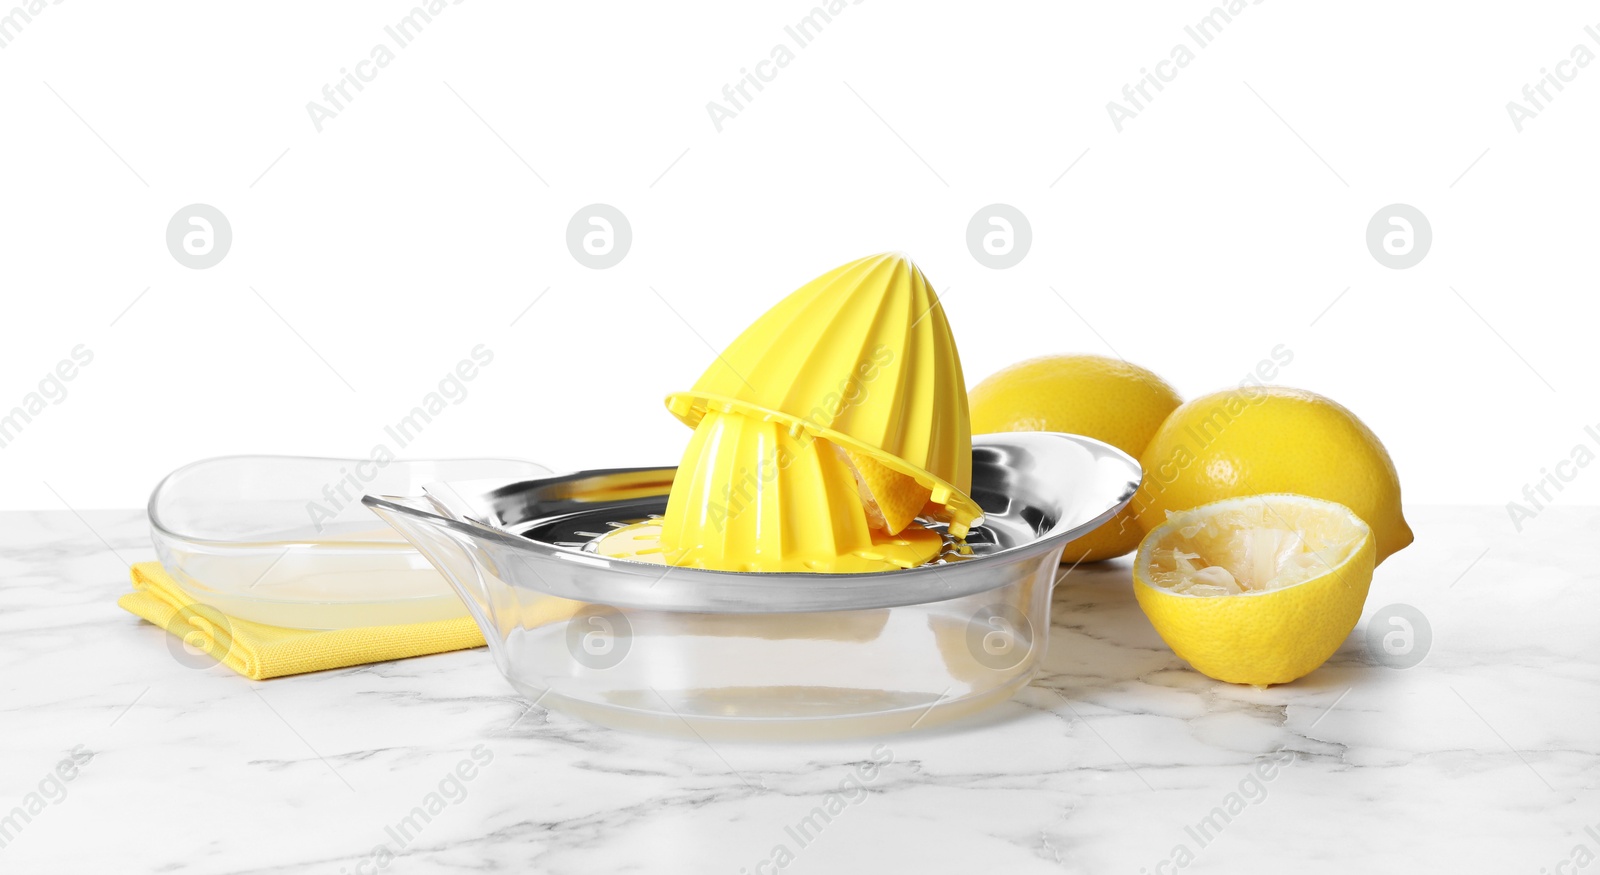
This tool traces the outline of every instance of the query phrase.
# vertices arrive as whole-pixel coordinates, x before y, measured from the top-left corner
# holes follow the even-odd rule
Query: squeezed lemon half
[[[894,535],[907,528],[919,514],[923,513],[931,497],[931,489],[918,483],[913,477],[896,471],[865,454],[850,452],[836,446],[836,450],[847,460],[855,477],[870,527]]]
[[[1137,601],[1162,639],[1195,669],[1217,680],[1259,686],[1290,682],[1313,672],[1338,649],[1360,618],[1376,560],[1375,540],[1368,525],[1342,504],[1297,495],[1273,494],[1221,500],[1172,515],[1143,539],[1134,563],[1134,589]]]

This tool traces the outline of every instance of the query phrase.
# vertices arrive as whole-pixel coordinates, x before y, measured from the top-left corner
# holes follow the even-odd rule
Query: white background
[[[1504,105],[1571,51],[1600,20],[1594,5],[1296,4],[1271,0],[1247,8],[1119,134],[1105,105],[1170,51],[1209,3],[900,5],[872,0],[848,7],[719,134],[705,105],[769,52],[813,3],[451,5],[319,133],[305,107],[380,42],[411,4],[93,4],[73,0],[44,8],[0,52],[0,295],[4,308],[0,410],[16,404],[78,343],[95,359],[0,455],[0,507],[137,506],[166,471],[203,456],[250,452],[362,456],[479,342],[496,358],[408,451],[420,456],[512,455],[562,468],[673,463],[689,437],[660,399],[691,384],[717,348],[788,291],[831,266],[878,250],[908,251],[944,293],[970,383],[1022,357],[1055,352],[1116,353],[1161,373],[1188,397],[1234,384],[1278,343],[1295,352],[1279,381],[1323,393],[1354,409],[1388,444],[1409,501],[1503,504],[1568,454],[1600,416],[1595,373],[1599,62],[1587,68],[1518,134]],[[580,206],[612,203],[632,220],[634,247],[617,268],[590,271],[568,255],[564,228]],[[1408,271],[1380,267],[1364,246],[1368,218],[1393,201],[1417,205],[1434,228],[1432,252]],[[212,203],[231,219],[234,247],[216,268],[191,271],[167,253],[164,228],[179,206]],[[980,267],[964,245],[968,219],[994,201],[1016,205],[1033,224],[1033,250],[1008,271]],[[1600,500],[1599,464],[1581,472],[1560,503]]]

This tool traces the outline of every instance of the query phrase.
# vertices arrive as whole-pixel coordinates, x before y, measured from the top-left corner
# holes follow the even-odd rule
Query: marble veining
[[[1600,587],[1600,508],[1551,508],[1516,534],[1500,508],[1409,508],[1418,541],[1377,570],[1366,614],[1396,602],[1420,609],[1433,629],[1429,654],[1413,669],[1388,668],[1367,654],[1365,620],[1326,667],[1295,684],[1263,690],[1219,684],[1190,671],[1159,640],[1132,600],[1125,562],[1075,569],[1057,586],[1046,670],[1011,702],[963,722],[919,733],[820,744],[705,743],[609,731],[521,702],[479,650],[254,683],[182,653],[168,636],[115,607],[131,562],[154,558],[140,511],[7,513],[0,526],[0,871],[223,873],[527,872],[598,873],[1084,872],[1089,873],[1435,871],[1575,873],[1584,854],[1600,859]]]

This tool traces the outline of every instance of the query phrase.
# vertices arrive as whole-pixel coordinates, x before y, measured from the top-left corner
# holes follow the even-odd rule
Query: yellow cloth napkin
[[[225,616],[212,607],[198,603],[177,584],[157,561],[132,565],[131,577],[135,591],[118,599],[118,606],[184,639],[190,646],[203,651],[240,674],[256,680],[484,646],[484,639],[475,623],[469,617],[413,624],[353,628],[325,631],[290,629]]]

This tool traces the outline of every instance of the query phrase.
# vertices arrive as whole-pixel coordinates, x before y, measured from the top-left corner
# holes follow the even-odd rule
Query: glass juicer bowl
[[[1038,432],[974,436],[972,494],[985,517],[966,537],[967,555],[949,549],[936,563],[879,574],[747,573],[667,566],[598,555],[593,543],[608,530],[662,514],[675,468],[612,469],[518,482],[484,491],[481,484],[428,484],[417,497],[365,496],[363,502],[415,545],[454,587],[481,628],[498,669],[527,701],[614,727],[716,739],[786,739],[876,735],[934,726],[1003,702],[1032,678],[1047,650],[1052,589],[1064,545],[1108,520],[1134,496],[1142,471],[1129,455],[1098,441],[1076,435]]]

